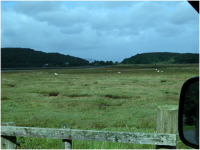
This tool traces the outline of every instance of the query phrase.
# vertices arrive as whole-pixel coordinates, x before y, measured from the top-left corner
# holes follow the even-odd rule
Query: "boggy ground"
[[[107,68],[83,69],[70,69],[48,70],[21,72],[7,72],[1,73],[1,122],[15,122],[17,126],[53,128],[61,128],[64,123],[70,123],[73,129],[78,129],[110,131],[138,132],[151,133],[156,133],[157,106],[166,104],[173,105],[178,105],[180,92],[183,83],[188,79],[199,74],[199,64],[179,65],[120,65]],[[128,144],[90,141],[73,141],[73,149],[155,149],[155,145]],[[36,149],[62,149],[62,140],[34,138],[25,138],[17,137],[18,142],[21,143],[21,148]],[[191,148],[184,145],[178,137],[177,148],[182,149]],[[162,70],[164,72],[158,72],[154,69]],[[56,72],[58,75],[53,74]]]

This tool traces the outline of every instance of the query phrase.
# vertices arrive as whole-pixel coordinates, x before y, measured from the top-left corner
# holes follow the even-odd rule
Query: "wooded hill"
[[[80,66],[93,65],[97,66],[106,65],[111,65],[118,64],[118,62],[113,63],[112,61],[95,61],[91,63],[88,61],[81,58],[71,56],[57,53],[47,53],[39,51],[36,51],[32,49],[28,48],[1,48],[1,67],[3,68],[24,67],[59,67],[76,66]],[[176,63],[174,64],[195,63],[199,63],[199,54],[189,53],[182,54],[178,53],[162,52],[153,52],[151,53],[146,53],[138,54],[129,58],[124,59],[121,63],[122,64],[149,64],[160,63],[165,64],[163,63],[171,64]]]
[[[179,53],[161,52],[154,52],[150,53],[146,53],[138,54],[129,58],[124,59],[121,63],[122,64],[146,64],[163,63],[179,64],[192,63],[199,63],[199,54],[189,53],[185,53],[181,54]]]
[[[1,66],[2,68],[19,67],[57,67],[76,66],[81,66],[88,65],[89,63],[89,61],[76,57],[61,54],[57,53],[47,53],[39,51],[36,51],[32,49],[28,48],[1,48]]]

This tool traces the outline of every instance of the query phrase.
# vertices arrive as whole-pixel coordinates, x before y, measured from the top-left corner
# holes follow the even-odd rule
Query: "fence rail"
[[[72,147],[72,140],[95,141],[109,142],[128,143],[143,144],[147,144],[156,145],[156,148],[176,148],[177,141],[176,140],[177,124],[174,124],[175,120],[174,119],[179,119],[177,118],[172,116],[171,112],[175,112],[172,114],[176,114],[176,111],[172,111],[178,109],[172,109],[172,107],[159,107],[158,110],[157,133],[150,133],[128,132],[105,131],[84,130],[70,129],[70,127],[65,124],[63,125],[63,129],[51,128],[47,128],[25,127],[18,127],[13,125],[15,124],[11,122],[9,123],[2,123],[1,130],[1,135],[2,139],[1,148],[7,149],[8,148],[12,149],[17,148],[16,144],[17,146],[16,136],[25,137],[49,138],[54,139],[62,139],[63,141],[63,148],[66,149],[71,149]],[[164,126],[165,123],[167,125],[164,118],[161,122],[160,119],[162,112],[166,113],[167,112],[167,116],[173,118],[173,122],[173,126]],[[167,131],[172,131],[169,127],[173,128],[173,133],[163,133]],[[167,121],[170,122],[170,120]],[[158,132],[163,132],[161,133]]]
[[[32,137],[44,138],[59,139],[77,140],[92,141],[112,142],[125,143],[135,143],[144,144],[163,145],[167,145],[174,146],[176,145],[175,134],[152,133],[145,133],[129,132],[125,132],[105,131],[83,130],[67,129],[46,128],[25,127],[6,126],[2,126],[1,130],[1,134],[5,136],[11,136]]]

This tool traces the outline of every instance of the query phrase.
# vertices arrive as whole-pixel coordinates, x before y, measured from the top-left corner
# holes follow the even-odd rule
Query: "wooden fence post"
[[[17,149],[17,147],[16,136],[5,136],[1,135],[1,149]],[[6,123],[1,123],[1,125],[6,126],[15,126],[15,123],[13,122],[8,122]]]
[[[157,123],[157,133],[173,134],[177,134],[178,132],[178,106],[172,105],[161,105],[163,106],[158,106]],[[156,149],[163,148],[172,149],[176,149],[176,146],[157,145],[156,144]]]
[[[63,145],[63,149],[72,149],[72,140],[66,139],[62,139]],[[64,124],[63,125],[63,129],[71,129],[71,128],[70,124],[66,123]]]

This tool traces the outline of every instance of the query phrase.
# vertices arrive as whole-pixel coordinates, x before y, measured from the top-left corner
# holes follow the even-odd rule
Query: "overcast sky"
[[[152,52],[160,52],[199,53],[199,15],[187,1],[102,1],[23,1],[11,2],[1,1],[1,47],[16,47],[29,48],[40,51],[47,52],[56,52],[82,58],[89,58],[99,60],[108,61],[112,60],[113,62],[117,61],[121,62],[124,58],[128,58],[139,53]]]

